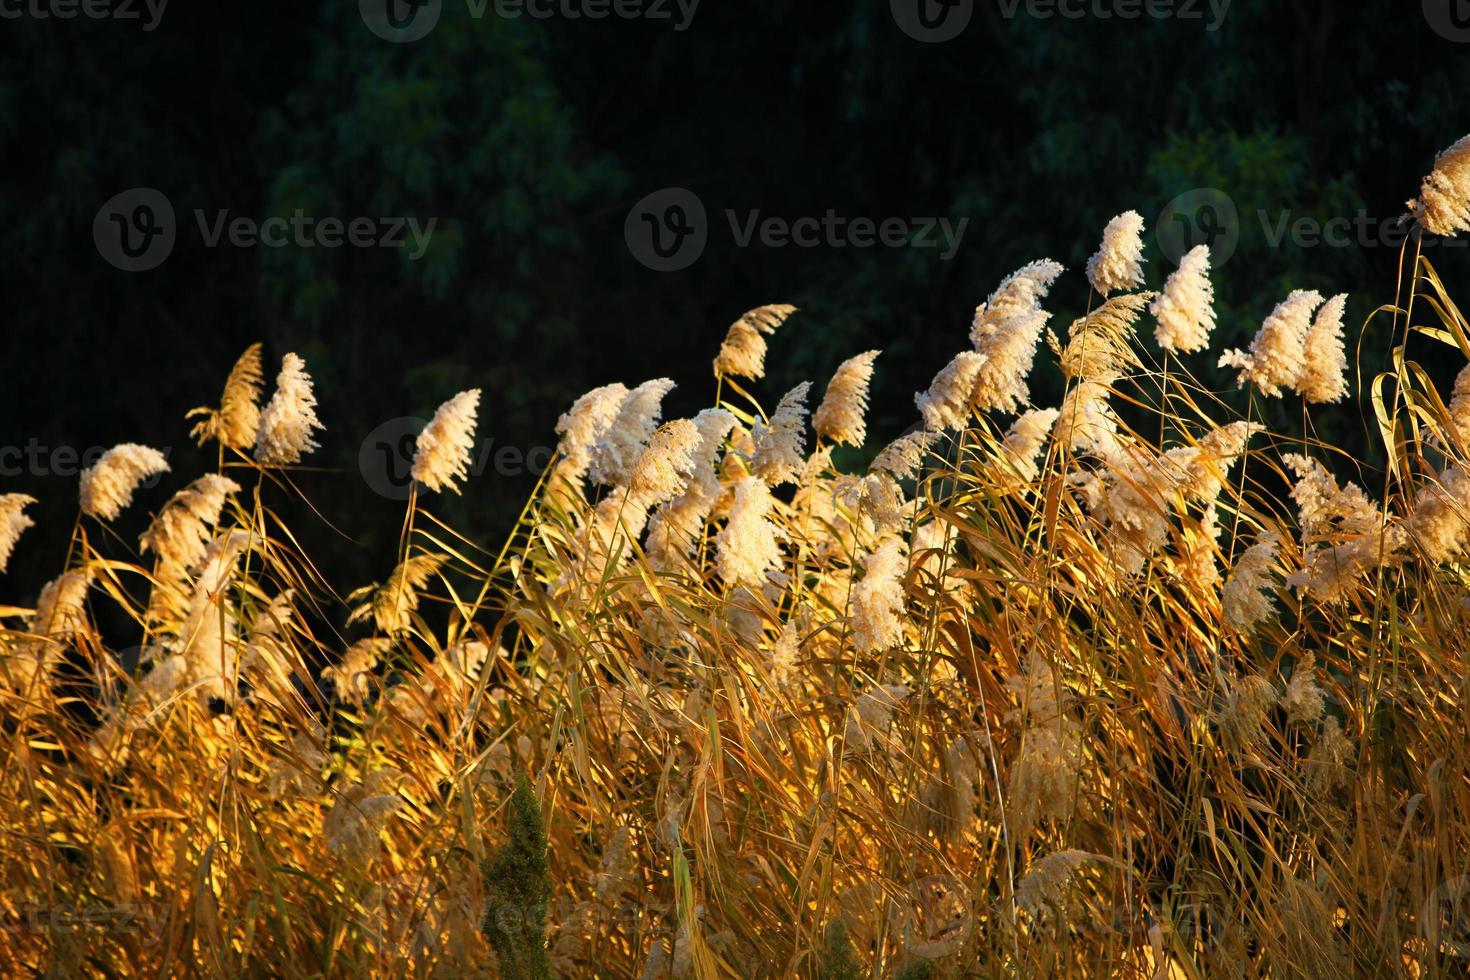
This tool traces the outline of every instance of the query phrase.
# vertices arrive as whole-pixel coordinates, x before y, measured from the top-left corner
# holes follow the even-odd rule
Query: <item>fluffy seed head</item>
[[[1049,437],[1060,412],[1056,409],[1033,409],[1018,417],[1008,431],[1002,443],[1003,457],[1020,485],[1028,484],[1035,480],[1039,472],[1037,458]]]
[[[1245,750],[1255,745],[1264,733],[1263,729],[1269,710],[1280,699],[1276,688],[1265,678],[1258,675],[1248,675],[1240,678],[1225,680],[1222,700],[1213,713],[1213,719],[1227,745],[1234,749]]]
[[[1150,307],[1150,311],[1157,321],[1155,337],[1161,348],[1174,353],[1191,353],[1205,348],[1216,323],[1213,286],[1209,273],[1209,250],[1207,245],[1198,245],[1186,254]]]
[[[1277,554],[1277,541],[1273,538],[1256,542],[1241,554],[1221,591],[1222,604],[1225,622],[1232,628],[1243,633],[1251,633],[1259,623],[1275,615],[1272,580]]]
[[[1421,226],[1433,235],[1451,236],[1470,228],[1470,135],[1467,135],[1437,156],[1433,170],[1423,179],[1419,198],[1409,203],[1410,210]]]
[[[871,471],[889,472],[895,479],[910,479],[916,476],[930,447],[939,437],[939,432],[920,430],[902,436],[890,443],[876,455],[870,467]]]
[[[1089,314],[1073,322],[1068,332],[1069,340],[1060,354],[1060,366],[1067,377],[1109,384],[1113,383],[1129,368],[1139,363],[1133,348],[1134,326],[1153,294],[1141,291],[1110,298]]]
[[[702,440],[700,429],[693,421],[682,419],[663,424],[652,436],[648,445],[638,457],[632,469],[629,482],[630,495],[644,508],[666,502],[682,493],[687,485],[696,467],[695,453],[700,449]]]
[[[24,494],[12,493],[0,495],[0,574],[5,571],[18,539],[27,528],[34,526],[33,520],[22,512],[25,507],[36,502],[34,498]]]
[[[81,472],[80,500],[82,513],[107,521],[115,519],[121,511],[131,504],[134,492],[147,480],[169,470],[168,464],[162,453],[149,447],[130,443],[117,445],[104,453],[97,463]]]
[[[692,453],[692,469],[685,488],[680,496],[660,506],[649,523],[646,550],[655,568],[668,571],[676,564],[678,557],[691,555],[706,520],[722,492],[716,461],[727,437],[737,421],[727,410],[716,408],[701,411],[693,421],[699,436],[698,446]]]
[[[980,352],[966,351],[959,354],[934,378],[927,392],[917,393],[915,399],[927,429],[936,433],[948,429],[963,429],[969,423],[977,379],[989,356]]]
[[[440,492],[447,489],[460,493],[457,481],[467,478],[472,462],[477,409],[480,397],[480,389],[472,389],[459,393],[439,407],[431,421],[418,436],[411,473],[413,478],[430,490]]]
[[[1438,480],[1428,486],[1416,502],[1408,521],[1408,531],[1430,562],[1438,564],[1453,559],[1462,553],[1470,539],[1470,471],[1455,466],[1441,474]]]
[[[976,352],[985,355],[986,360],[977,364],[969,400],[981,409],[1014,411],[1029,400],[1027,381],[1033,365],[1037,344],[1050,316],[1039,305],[1063,267],[1049,259],[1028,264],[1006,278],[988,300],[977,309],[971,329],[971,340]]]
[[[1317,685],[1315,673],[1315,656],[1307,651],[1295,665],[1292,676],[1283,693],[1280,703],[1287,712],[1289,721],[1304,725],[1313,725],[1321,719],[1325,708],[1325,692]]]
[[[579,397],[557,422],[555,430],[559,437],[557,473],[567,480],[579,482],[587,471],[594,446],[613,422],[629,390],[620,383],[612,383],[592,390]]]
[[[259,400],[263,378],[262,345],[257,342],[247,348],[234,365],[226,381],[219,408],[198,407],[187,413],[186,418],[198,415],[204,417],[192,428],[190,435],[201,445],[213,438],[222,445],[242,452],[251,449],[255,441],[260,419]]]
[[[1135,211],[1130,210],[1115,217],[1106,225],[1098,251],[1087,262],[1087,275],[1090,283],[1099,294],[1106,296],[1114,292],[1135,288],[1143,284],[1143,244],[1141,236],[1144,228],[1144,219]]]
[[[1063,401],[1058,418],[1052,429],[1068,448],[1086,452],[1105,460],[1117,455],[1121,451],[1118,433],[1118,421],[1109,402],[1110,390],[1106,385],[1093,381],[1084,381],[1071,387]]]
[[[746,477],[736,485],[728,522],[716,539],[717,570],[728,586],[745,585],[757,587],[764,583],[768,574],[781,567],[781,552],[778,540],[779,530],[768,518],[776,503],[765,483],[759,477]]]
[[[174,495],[158,513],[140,539],[140,550],[153,552],[165,564],[179,570],[194,568],[204,559],[211,531],[217,523],[227,497],[241,489],[235,481],[217,474],[207,474]]]
[[[1348,534],[1362,534],[1376,531],[1381,523],[1379,511],[1370,501],[1362,488],[1352,483],[1340,488],[1334,476],[1315,460],[1298,454],[1285,454],[1281,460],[1298,476],[1290,495],[1298,506],[1299,520],[1304,542],[1331,536],[1336,531]]]
[[[401,774],[393,770],[380,770],[371,774],[361,783],[350,785],[339,793],[333,806],[324,818],[323,833],[328,850],[355,861],[366,861],[379,850],[379,835],[392,815],[404,807],[403,800],[394,792],[393,785],[401,779]]]
[[[841,364],[830,381],[824,398],[813,416],[813,428],[818,435],[838,444],[861,446],[866,438],[865,417],[868,406],[868,396],[874,362],[880,351],[874,350],[850,358]]]
[[[360,603],[353,608],[348,619],[349,624],[372,618],[381,632],[391,635],[406,631],[411,624],[410,614],[419,606],[419,592],[439,570],[447,558],[440,554],[428,553],[408,557],[397,566],[382,586],[367,586],[353,591],[348,597],[348,603]]]
[[[662,400],[675,386],[674,382],[665,378],[645,382],[623,396],[612,421],[601,434],[593,446],[587,475],[596,483],[611,486],[625,485],[630,475],[630,469],[657,426],[662,410]]]
[[[1231,366],[1239,368],[1239,384],[1253,383],[1265,396],[1281,396],[1285,389],[1296,390],[1304,371],[1305,345],[1313,313],[1322,302],[1321,294],[1311,290],[1295,290],[1272,311],[1253,340],[1248,352],[1237,350],[1225,351],[1218,362],[1221,367]]]
[[[985,338],[997,332],[1004,323],[1013,317],[1033,312],[1040,307],[1040,303],[1047,295],[1052,285],[1064,270],[1063,266],[1051,259],[1042,259],[1027,264],[1005,278],[984,304],[977,308],[971,328],[971,341],[978,349]]]
[[[324,428],[316,416],[316,400],[310,375],[305,371],[305,361],[293,352],[284,355],[276,381],[276,388],[261,415],[255,442],[255,459],[266,467],[297,464],[303,456],[319,448],[312,435],[313,431]]]
[[[1470,448],[1470,364],[1468,364],[1457,373],[1448,407],[1450,418],[1458,433],[1459,438],[1463,446]]]
[[[904,637],[903,621],[904,603],[902,579],[907,570],[906,552],[901,538],[890,534],[864,562],[864,576],[852,589],[851,622],[854,646],[862,653],[871,653],[891,648],[901,643]]]
[[[772,646],[769,663],[772,679],[778,689],[787,689],[798,676],[800,653],[800,635],[795,621],[786,623]]]
[[[1347,393],[1346,367],[1347,363],[1343,339],[1343,319],[1347,295],[1339,294],[1329,299],[1321,306],[1305,336],[1303,352],[1303,370],[1298,386],[1299,393],[1310,403],[1330,403],[1340,401]]]
[[[770,335],[797,309],[792,305],[774,304],[757,308],[746,313],[730,327],[714,363],[714,372],[717,377],[734,376],[755,380],[763,376],[766,351],[765,336]]]
[[[805,401],[810,388],[810,382],[801,382],[784,396],[767,422],[758,422],[753,426],[754,453],[752,459],[753,470],[770,486],[775,487],[791,479],[800,471],[805,459],[805,423],[807,412]]]

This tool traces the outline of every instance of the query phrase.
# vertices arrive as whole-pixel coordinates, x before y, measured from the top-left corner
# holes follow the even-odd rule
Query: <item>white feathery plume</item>
[[[1470,448],[1470,363],[1458,372],[1453,387],[1448,409],[1451,421],[1458,433],[1461,443]]]
[[[630,501],[644,510],[671,500],[684,492],[696,468],[696,452],[700,451],[702,439],[700,428],[693,421],[682,419],[666,423],[656,430],[632,467],[628,487]]]
[[[904,600],[902,580],[907,570],[906,552],[902,539],[896,535],[888,535],[864,561],[864,577],[853,586],[850,618],[854,645],[860,653],[873,653],[899,645],[904,640]]]
[[[886,472],[900,480],[914,478],[920,470],[925,456],[934,442],[939,438],[939,431],[918,430],[895,439],[879,452],[872,462],[869,470]]]
[[[1143,244],[1141,236],[1144,229],[1144,220],[1138,212],[1130,210],[1116,216],[1107,223],[1098,251],[1087,262],[1087,275],[1090,283],[1099,294],[1107,296],[1114,292],[1131,289],[1143,284]]]
[[[1190,250],[1167,280],[1163,290],[1153,301],[1150,311],[1157,321],[1155,337],[1161,348],[1174,353],[1190,353],[1204,349],[1216,324],[1216,317],[1213,305],[1214,290],[1209,272],[1210,258],[1208,245],[1199,245]]]
[[[690,557],[704,524],[723,491],[716,466],[717,458],[736,420],[728,410],[715,408],[701,411],[693,420],[700,437],[699,447],[693,453],[693,469],[686,488],[680,496],[659,506],[649,523],[646,550],[655,568],[667,572],[676,566],[679,557]]]
[[[768,518],[777,503],[766,484],[759,477],[746,477],[736,485],[727,524],[716,537],[716,557],[719,574],[728,586],[744,585],[758,587],[764,583],[768,575],[781,567],[782,556],[778,539],[782,534]]]
[[[1054,425],[1060,414],[1058,409],[1033,409],[1019,416],[1009,429],[1001,445],[1003,462],[1012,471],[1003,482],[1013,488],[1018,488],[1035,480],[1039,473],[1037,458],[1052,433]]]
[[[0,574],[5,571],[16,544],[25,530],[34,525],[34,521],[23,512],[25,507],[36,502],[34,497],[18,493],[0,494]]]
[[[987,354],[967,351],[959,354],[934,378],[928,390],[915,395],[915,402],[920,411],[927,429],[935,433],[948,429],[962,429],[967,426],[971,413],[977,377],[988,358]]]
[[[1226,624],[1242,633],[1251,633],[1258,624],[1275,614],[1272,580],[1278,547],[1275,537],[1259,541],[1245,550],[1238,559],[1221,591],[1223,613]]]
[[[169,466],[163,454],[157,450],[137,444],[128,443],[118,445],[106,451],[95,464],[81,472],[80,489],[80,504],[83,513],[109,522],[131,504],[134,492],[147,480],[169,470]]]
[[[820,436],[838,444],[861,446],[866,438],[865,416],[868,408],[868,396],[875,360],[880,352],[873,350],[849,358],[840,365],[828,385],[825,396],[812,418],[813,429]]]
[[[1450,237],[1470,228],[1470,135],[1466,135],[1437,156],[1432,170],[1422,181],[1420,197],[1409,203],[1410,211],[1425,230],[1433,234]]]
[[[559,462],[556,470],[563,478],[575,482],[580,481],[586,472],[591,460],[593,447],[613,423],[629,391],[622,383],[612,383],[594,389],[579,397],[559,419],[554,430],[561,439],[558,446]]]
[[[1286,388],[1296,390],[1304,370],[1305,344],[1313,313],[1323,301],[1320,294],[1311,290],[1295,290],[1268,315],[1247,352],[1233,349],[1223,353],[1218,362],[1219,367],[1233,366],[1240,369],[1239,384],[1253,383],[1265,396],[1280,396]]]
[[[807,412],[805,401],[810,388],[810,382],[801,382],[782,398],[775,411],[766,422],[756,422],[752,430],[754,445],[752,464],[754,470],[769,486],[774,487],[790,480],[800,471],[805,459],[805,423]]]
[[[1460,467],[1453,467],[1428,486],[1416,502],[1407,522],[1408,532],[1430,562],[1436,564],[1448,561],[1462,554],[1470,537],[1470,471]]]
[[[625,485],[630,475],[630,469],[657,426],[662,410],[662,400],[676,385],[667,378],[648,381],[629,391],[622,399],[616,415],[594,444],[587,475],[595,483],[611,486]]]
[[[1032,369],[1037,345],[1050,315],[1039,305],[1064,267],[1048,258],[1030,263],[1008,276],[984,304],[977,308],[970,333],[975,351],[987,358],[977,365],[968,402],[983,410],[1014,411],[1029,400],[1028,378]]]
[[[261,415],[255,442],[255,460],[265,466],[278,466],[298,463],[302,456],[319,448],[312,435],[313,431],[324,428],[316,416],[316,400],[310,375],[306,372],[304,360],[294,353],[287,352],[276,380],[276,388]]]
[[[196,567],[205,557],[210,534],[217,523],[229,494],[241,492],[235,481],[217,474],[206,474],[175,494],[158,513],[140,539],[140,549],[145,552],[152,551],[163,563],[180,572]]]
[[[1303,370],[1296,389],[1308,403],[1331,403],[1339,401],[1347,394],[1348,386],[1345,374],[1347,366],[1343,337],[1343,320],[1347,295],[1339,294],[1328,299],[1317,312],[1312,324],[1306,333],[1303,349]]]
[[[1047,296],[1052,285],[1064,270],[1063,266],[1051,259],[1042,259],[1027,264],[1005,278],[987,300],[976,309],[971,329],[971,340],[976,349],[981,349],[987,338],[996,334],[1007,320],[1020,315],[1031,313],[1040,308],[1040,302]]]
[[[418,436],[411,472],[412,478],[433,492],[441,492],[446,489],[459,493],[457,482],[468,477],[472,463],[477,410],[481,393],[479,389],[471,389],[459,393],[441,405],[429,423]]]
[[[755,380],[763,376],[766,351],[765,336],[771,335],[797,308],[786,304],[774,304],[756,308],[746,313],[730,327],[714,362],[714,372],[717,377],[734,376]]]
[[[1106,385],[1093,381],[1083,381],[1071,387],[1064,399],[1053,429],[1057,439],[1071,449],[1086,452],[1105,460],[1112,458],[1122,451],[1118,433],[1118,421],[1109,402],[1110,390]]]

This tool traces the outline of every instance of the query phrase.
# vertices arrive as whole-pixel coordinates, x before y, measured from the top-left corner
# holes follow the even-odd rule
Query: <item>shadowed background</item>
[[[0,446],[30,450],[8,458],[0,489],[34,494],[37,525],[19,544],[0,601],[25,604],[58,566],[76,510],[76,477],[64,454],[131,440],[169,449],[174,470],[115,526],[131,542],[166,496],[213,463],[188,440],[187,409],[216,402],[227,370],[248,342],[264,341],[270,377],[289,349],[306,357],[328,431],[299,484],[335,528],[301,507],[290,519],[339,593],[385,575],[404,506],[374,491],[358,463],[363,440],[393,418],[422,416],[463,387],[483,388],[480,431],[491,465],[437,511],[488,548],[496,548],[536,478],[513,459],[553,445],[555,417],[583,390],[614,380],[678,379],[666,415],[695,411],[715,394],[708,366],[727,325],[748,307],[782,301],[802,307],[774,339],[761,394],[768,405],[800,379],[822,385],[843,357],[880,347],[870,431],[876,446],[916,420],[911,396],[965,343],[970,314],[1003,275],[1028,260],[1051,255],[1070,269],[1049,305],[1061,330],[1086,302],[1082,267],[1108,217],[1133,207],[1149,222],[1149,285],[1157,289],[1171,268],[1152,231],[1165,204],[1195,187],[1223,189],[1239,210],[1239,246],[1216,277],[1221,324],[1211,349],[1242,345],[1291,287],[1349,292],[1349,347],[1374,306],[1392,301],[1397,249],[1272,243],[1260,219],[1395,218],[1440,150],[1470,128],[1457,102],[1470,87],[1470,49],[1435,32],[1416,3],[1235,0],[1217,31],[1205,3],[1199,19],[1038,18],[979,0],[967,31],[945,44],[920,43],[899,29],[888,4],[702,3],[685,31],[668,20],[471,17],[463,0],[447,0],[435,30],[413,44],[384,42],[350,2],[167,7],[154,30],[130,20],[5,19],[0,70],[6,383],[0,387]],[[426,253],[411,261],[405,249],[204,246],[194,210],[208,215],[437,218]],[[932,248],[738,247],[724,211],[765,216],[970,219],[953,259]],[[91,230],[102,202],[138,185],[162,190],[178,214],[178,244],[160,268],[126,274],[100,257]],[[709,247],[689,269],[661,274],[638,263],[623,238],[630,206],[670,185],[694,190],[710,211]],[[1367,450],[1356,400],[1320,417],[1322,436]],[[1453,294],[1470,269],[1470,254],[1433,255]],[[1365,339],[1364,371],[1378,370],[1389,345],[1377,320]],[[1055,405],[1061,381],[1054,370],[1037,372],[1036,401]],[[1218,388],[1230,383],[1210,353],[1187,362]]]

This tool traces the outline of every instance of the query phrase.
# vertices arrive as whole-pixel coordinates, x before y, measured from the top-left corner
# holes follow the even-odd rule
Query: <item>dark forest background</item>
[[[697,410],[714,396],[709,363],[729,322],[760,303],[791,302],[803,309],[774,339],[762,395],[771,402],[799,379],[823,384],[840,359],[881,347],[870,431],[876,443],[903,432],[916,419],[911,396],[965,343],[970,314],[1004,274],[1030,259],[1052,255],[1070,269],[1050,304],[1062,329],[1086,302],[1082,267],[1109,217],[1134,207],[1149,221],[1149,284],[1156,288],[1171,269],[1152,232],[1166,203],[1192,188],[1223,189],[1240,211],[1239,245],[1217,278],[1222,324],[1213,347],[1240,346],[1291,287],[1350,292],[1351,330],[1393,297],[1397,249],[1271,244],[1258,216],[1395,218],[1438,152],[1470,129],[1470,47],[1435,30],[1417,0],[1234,0],[1217,31],[1205,19],[1006,18],[999,0],[977,0],[969,29],[946,44],[920,43],[898,28],[887,0],[833,4],[704,0],[686,31],[667,21],[471,18],[463,0],[446,0],[438,27],[416,43],[390,44],[366,28],[357,3],[170,4],[151,32],[136,21],[20,17],[0,21],[0,241],[5,377],[0,386],[0,445],[87,448],[134,440],[169,449],[174,471],[115,527],[133,542],[152,508],[214,462],[187,439],[186,410],[216,401],[227,370],[248,342],[263,340],[271,376],[288,349],[307,358],[328,432],[300,485],[336,528],[298,508],[294,526],[339,591],[384,575],[404,506],[373,491],[357,465],[364,437],[390,418],[427,415],[460,388],[483,387],[480,436],[523,453],[554,444],[554,420],[578,393],[601,383],[667,376],[679,382],[667,414]],[[437,217],[437,230],[420,260],[391,249],[205,248],[193,226],[194,208],[259,219],[274,215]],[[970,218],[960,249],[948,262],[935,249],[737,248],[723,222],[725,208],[765,215]],[[710,209],[710,247],[690,269],[662,274],[641,266],[624,243],[624,222],[634,202],[668,185],[693,189]],[[107,199],[137,185],[160,189],[178,212],[178,245],[160,268],[131,274],[108,265],[92,242],[93,218]],[[38,525],[19,545],[0,602],[24,602],[58,569],[76,508],[76,476],[28,469],[0,478],[0,490],[35,494]],[[497,545],[535,480],[512,465],[480,474],[461,496],[431,506],[489,548]],[[1369,450],[1357,403],[1320,417],[1324,436]],[[1470,285],[1470,252],[1433,254],[1452,290]],[[1366,370],[1381,367],[1388,331],[1376,320],[1364,340]],[[1230,378],[1203,355],[1190,363],[1223,388]],[[1037,402],[1054,404],[1058,382],[1048,374],[1036,383]]]

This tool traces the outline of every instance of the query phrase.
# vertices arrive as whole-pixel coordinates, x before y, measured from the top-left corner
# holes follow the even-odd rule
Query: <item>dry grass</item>
[[[1406,355],[1411,334],[1470,355],[1467,324],[1415,243],[1405,249],[1403,294],[1371,315],[1391,320],[1398,342],[1388,371],[1367,381],[1390,465],[1363,497],[1279,493],[1293,452],[1344,472],[1342,456],[1305,432],[1253,432],[1175,356],[1163,362],[1139,325],[1149,294],[1122,294],[1056,341],[1076,411],[1037,414],[1012,437],[963,390],[964,427],[920,443],[916,474],[839,474],[823,442],[807,453],[799,392],[769,421],[755,397],[767,335],[791,310],[744,322],[714,396],[727,417],[653,432],[662,387],[605,393],[565,419],[562,461],[547,474],[504,548],[489,552],[439,521],[426,490],[409,500],[397,568],[349,598],[332,595],[270,503],[294,492],[289,469],[250,458],[261,362],[254,348],[202,435],[222,440],[220,482],[170,507],[194,545],[133,551],[99,519],[79,517],[59,586],[34,609],[5,608],[0,715],[0,970],[58,975],[543,975],[535,954],[496,955],[485,936],[545,940],[558,976],[1462,976],[1470,947],[1460,899],[1470,900],[1469,566],[1465,563],[1467,420]],[[142,667],[103,646],[92,622],[105,603],[136,621]],[[273,403],[272,459],[312,433],[288,404]],[[540,803],[549,875],[536,880],[535,809],[510,805],[522,770]],[[1012,289],[979,317],[1018,316],[1033,333],[1036,290]],[[306,623],[349,621],[361,639],[313,635]],[[860,401],[870,357],[833,394]],[[446,454],[463,428],[464,402],[446,417]],[[1004,318],[976,334],[1000,350]],[[587,462],[619,485],[591,486]]]

